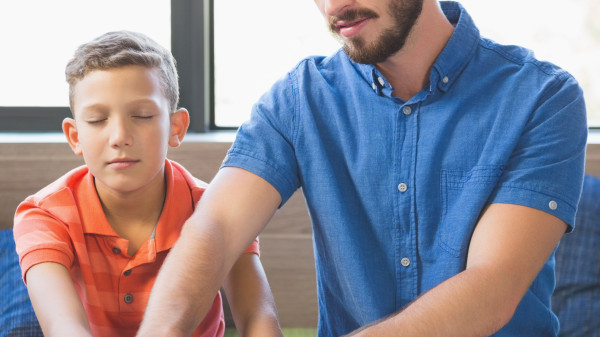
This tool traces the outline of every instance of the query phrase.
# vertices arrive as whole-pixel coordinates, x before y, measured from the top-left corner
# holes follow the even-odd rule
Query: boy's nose
[[[110,138],[109,142],[111,147],[116,148],[131,146],[133,143],[133,138],[131,133],[127,125],[127,123],[121,120],[116,120],[111,124],[110,134]]]

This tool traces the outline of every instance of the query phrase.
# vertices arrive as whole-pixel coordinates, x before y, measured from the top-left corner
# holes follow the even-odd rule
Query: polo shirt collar
[[[163,208],[157,225],[154,239],[157,252],[170,249],[178,238],[182,225],[192,213],[194,208],[194,194],[200,195],[203,187],[196,184],[194,178],[186,171],[174,167],[170,161],[165,160],[166,196]],[[114,238],[118,241],[125,240],[120,238],[109,224],[103,211],[101,203],[96,192],[93,175],[89,171],[76,189],[79,210],[84,234],[95,234]]]
[[[195,186],[189,183],[191,175],[184,169],[173,162],[166,160],[165,165],[165,175],[167,183],[166,196],[165,201],[161,215],[157,224],[155,236],[157,253],[172,248],[178,238],[183,225],[193,212],[195,204],[193,194]]]
[[[118,236],[108,222],[105,215],[100,201],[98,197],[94,182],[94,178],[88,168],[86,175],[76,189],[76,199],[78,204],[78,208],[82,222],[83,232],[85,234],[94,234],[106,236]]]

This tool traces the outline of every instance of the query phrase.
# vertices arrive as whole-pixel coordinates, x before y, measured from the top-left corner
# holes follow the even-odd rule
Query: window
[[[205,131],[204,113],[205,63],[204,59],[206,39],[202,33],[204,29],[205,4],[209,1],[127,0],[84,1],[78,0],[30,0],[26,1],[4,1],[0,3],[0,44],[3,48],[0,58],[0,93],[0,131],[8,132],[41,131],[59,131],[62,119],[71,115],[68,105],[68,87],[64,78],[64,68],[77,46],[108,31],[124,29],[143,32],[165,47],[170,47],[178,63],[181,86],[181,104],[198,113],[192,119],[191,131]]]
[[[216,1],[214,3],[214,60],[215,126],[220,127],[236,127],[249,117],[253,103],[279,79],[295,66],[301,59],[309,55],[330,55],[341,46],[329,32],[322,16],[312,0],[258,0],[252,1],[242,0]]]
[[[549,61],[558,65],[572,74],[578,81],[583,89],[588,113],[588,125],[592,127],[600,127],[600,61],[600,23],[596,17],[600,11],[600,3],[596,0],[577,0],[566,2],[558,0],[505,0],[501,2],[480,0],[462,0],[461,2],[469,12],[483,35],[501,43],[522,45],[534,51],[538,59]]]
[[[283,1],[279,0],[231,0],[227,1],[215,1],[214,14],[214,63],[215,123],[217,127],[237,126],[249,117],[252,104],[280,77],[295,66],[303,57],[316,54],[329,55],[340,46],[327,30],[322,16],[312,0]],[[551,61],[572,73],[584,89],[588,113],[588,125],[600,127],[600,45],[600,23],[595,14],[600,13],[600,3],[596,0],[576,0],[567,2],[556,0],[507,0],[501,1],[479,0],[461,0],[483,35],[500,43],[521,45],[533,50],[539,59]]]
[[[185,1],[177,0],[108,0],[100,2],[84,0],[0,1],[0,44],[3,48],[0,58],[0,131],[59,131],[62,119],[70,114],[67,104],[67,86],[64,80],[64,66],[77,45],[110,30],[126,29],[144,32],[163,45],[170,47],[178,63],[181,95],[180,104],[191,111],[191,132],[202,132],[212,129],[233,129],[248,118],[253,104],[278,79],[308,55],[329,55],[341,46],[327,30],[324,20],[312,0],[232,0],[226,1],[204,0]],[[600,3],[596,0],[574,0],[567,3],[556,0],[505,0],[501,2],[486,0],[462,0],[464,5],[473,17],[483,35],[499,42],[523,45],[535,51],[538,58],[554,62],[573,74],[584,89],[590,126],[600,127],[600,55],[600,23],[593,15],[600,12]]]

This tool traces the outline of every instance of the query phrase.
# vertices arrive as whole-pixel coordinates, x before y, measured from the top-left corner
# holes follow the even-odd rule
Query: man
[[[581,88],[569,74],[550,64],[535,60],[531,52],[515,46],[502,46],[481,37],[468,13],[457,3],[429,0],[316,0],[317,5],[345,47],[328,58],[314,57],[304,60],[257,102],[249,121],[242,126],[220,170],[192,216],[158,278],[140,332],[141,336],[186,334],[205,313],[209,298],[215,293],[236,258],[266,224],[274,212],[301,186],[313,224],[319,305],[319,336],[334,336],[351,333],[364,336],[556,336],[559,324],[549,307],[554,281],[554,248],[565,231],[571,230],[582,183],[586,133],[585,110]]]

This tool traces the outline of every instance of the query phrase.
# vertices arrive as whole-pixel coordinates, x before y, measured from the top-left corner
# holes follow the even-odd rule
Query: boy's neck
[[[160,217],[166,196],[166,185],[163,173],[160,177],[143,188],[139,190],[125,194],[107,190],[99,187],[96,182],[96,188],[106,219],[118,236],[129,241],[128,255],[133,256],[144,242],[150,237],[156,226]]]

